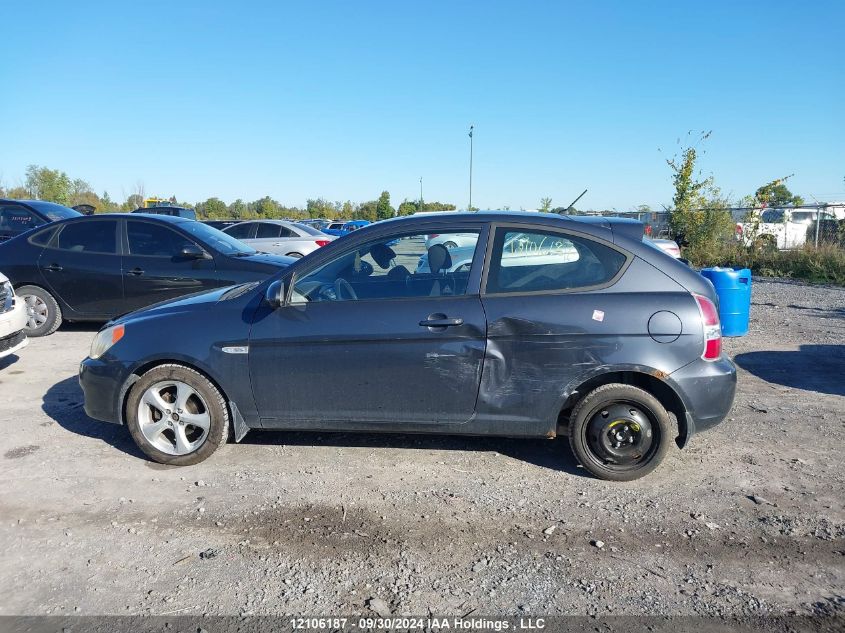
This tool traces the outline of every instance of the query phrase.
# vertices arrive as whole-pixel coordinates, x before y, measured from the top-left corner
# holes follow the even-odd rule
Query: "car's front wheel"
[[[590,473],[602,479],[614,481],[630,481],[641,477],[653,471],[660,463],[667,452],[671,434],[671,421],[665,408],[652,394],[635,386],[615,383],[599,387],[587,394],[573,409],[569,423],[569,436],[571,448],[579,461]]]
[[[27,337],[41,337],[51,334],[57,330],[62,322],[62,311],[56,299],[48,292],[39,286],[20,286],[16,291],[17,296],[24,304],[27,317],[25,329]]]
[[[126,422],[133,439],[141,450],[152,459],[163,464],[180,465],[191,465],[203,461],[218,449],[228,439],[229,415],[224,397],[214,384],[197,371],[181,365],[168,364],[159,366],[145,373],[131,388],[126,403]]]

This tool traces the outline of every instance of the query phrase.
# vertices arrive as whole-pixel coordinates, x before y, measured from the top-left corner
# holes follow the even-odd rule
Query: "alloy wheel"
[[[192,387],[186,383],[174,380],[156,382],[145,391],[138,405],[138,420],[140,429],[146,440],[159,451],[171,455],[186,455],[198,449],[207,439],[211,423],[209,410],[199,393]]]

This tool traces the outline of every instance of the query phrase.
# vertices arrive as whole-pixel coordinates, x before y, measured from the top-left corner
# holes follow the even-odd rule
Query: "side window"
[[[290,237],[299,237],[299,235],[293,231],[288,228],[283,226],[279,226],[280,231],[279,232],[279,237],[285,238]]]
[[[519,231],[500,228],[496,233],[485,293],[509,293],[566,290],[602,285],[610,281],[620,270],[626,261],[626,256],[615,249],[595,241],[577,236],[549,232]]]
[[[327,263],[297,279],[291,294],[291,303],[302,303],[320,301],[340,301],[454,296],[465,294],[479,235],[477,231],[469,233],[411,234],[395,235],[348,250]]]
[[[133,221],[127,221],[127,231],[129,254],[139,256],[152,256],[172,258],[178,255],[184,246],[194,243],[170,228],[149,222]]]
[[[44,221],[29,210],[22,206],[18,205],[4,205],[0,207],[0,232],[15,235],[44,224]]]
[[[29,238],[29,242],[35,245],[45,246],[49,243],[55,232],[55,226],[50,228],[44,229],[37,232]]]
[[[250,232],[255,223],[247,222],[243,222],[226,228],[225,232],[236,239],[248,239],[250,236]]]
[[[95,221],[82,221],[70,223],[62,227],[54,244],[56,248],[69,251],[90,253],[113,254],[117,253],[116,242],[116,233],[117,221],[97,220]]]
[[[272,223],[259,223],[257,229],[256,238],[275,238],[280,237],[281,229],[284,228],[280,225]]]

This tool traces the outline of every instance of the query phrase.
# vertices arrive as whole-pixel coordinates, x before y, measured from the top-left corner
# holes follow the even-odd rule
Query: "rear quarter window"
[[[528,231],[500,228],[496,232],[486,287],[487,294],[565,291],[597,287],[609,284],[620,272],[628,260],[627,255],[612,247],[590,239],[575,235],[541,231]]]

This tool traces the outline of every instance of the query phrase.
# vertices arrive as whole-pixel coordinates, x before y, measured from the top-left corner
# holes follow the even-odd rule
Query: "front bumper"
[[[16,298],[14,307],[10,311],[0,314],[0,358],[13,354],[24,347],[28,344],[28,339],[24,330],[27,320],[25,304],[18,298]]]
[[[695,433],[711,428],[724,420],[733,405],[737,382],[736,368],[731,360],[724,356],[716,361],[698,360],[674,372],[670,376],[683,400],[687,411],[687,439]]]
[[[127,383],[128,372],[121,364],[113,362],[104,362],[99,359],[86,358],[79,365],[79,382],[84,394],[84,410],[89,417],[102,421],[122,424],[123,385]]]

